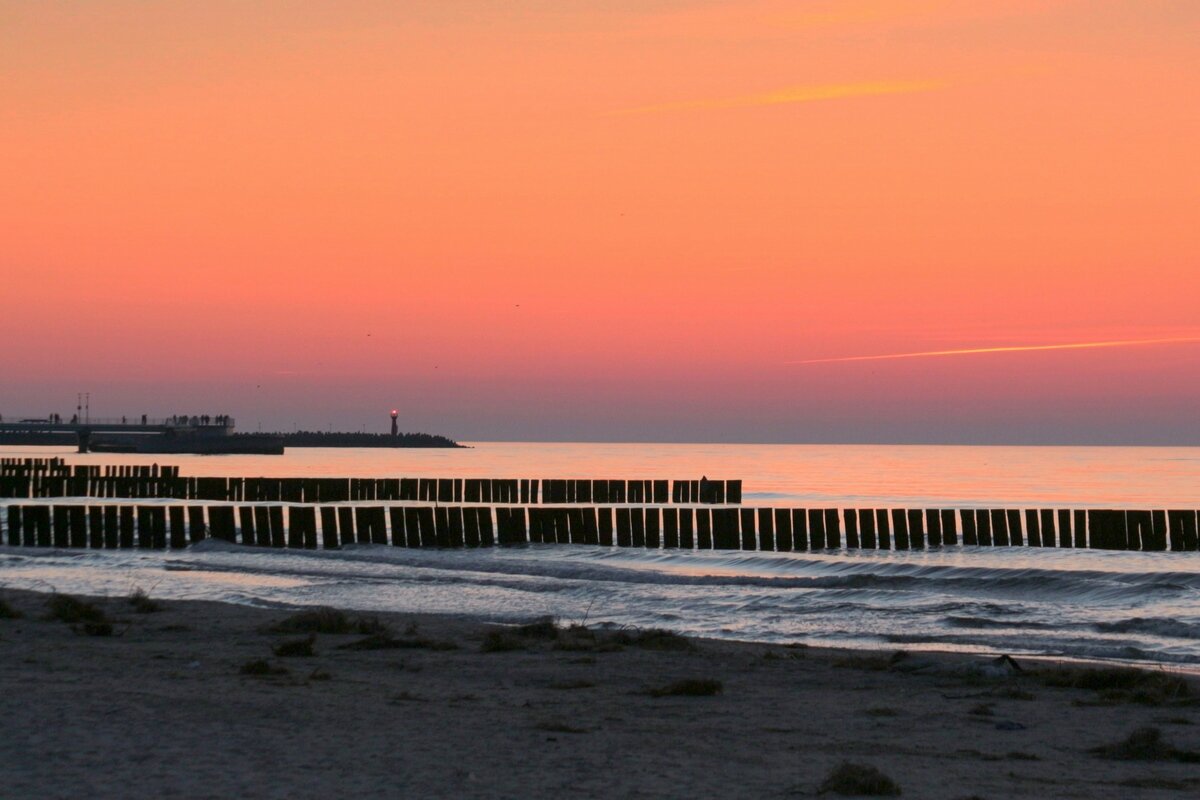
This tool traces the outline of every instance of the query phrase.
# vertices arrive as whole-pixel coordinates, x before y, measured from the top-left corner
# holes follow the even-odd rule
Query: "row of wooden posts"
[[[673,480],[418,478],[324,478],[204,477],[180,476],[178,467],[76,465],[62,470],[33,470],[16,463],[6,472],[0,463],[0,497],[12,499],[40,499],[64,497],[199,500],[235,502],[335,503],[342,502],[406,501],[450,503],[591,504],[741,504],[742,495],[741,480]]]
[[[641,548],[794,551],[829,549],[919,549],[958,545],[1051,547],[1157,551],[1197,551],[1197,512],[1193,510],[1017,509],[867,509],[677,508],[586,506],[563,508],[496,506],[231,505],[9,504],[5,543],[11,546],[90,548],[180,548],[210,537],[247,545],[299,548],[335,548],[348,543],[389,544],[404,547],[470,547],[532,543],[582,544]]]

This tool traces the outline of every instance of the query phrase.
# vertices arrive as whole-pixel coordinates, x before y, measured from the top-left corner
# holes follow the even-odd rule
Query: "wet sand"
[[[869,653],[620,633],[535,629],[526,636],[481,620],[401,614],[376,615],[392,634],[370,640],[385,649],[344,649],[367,638],[363,633],[316,634],[312,656],[280,657],[272,649],[307,637],[270,630],[295,612],[200,602],[164,602],[156,613],[137,613],[125,598],[93,599],[112,622],[112,636],[87,635],[83,625],[47,619],[47,594],[0,590],[21,619],[0,619],[0,795],[7,797],[296,797],[361,796],[426,797],[774,797],[815,795],[831,770],[843,761],[872,765],[897,782],[907,798],[1182,797],[1200,793],[1200,769],[1165,752],[1166,760],[1110,760],[1089,752],[1151,725],[1179,752],[1200,751],[1200,709],[1189,697],[1143,690],[1115,691],[1047,686],[1047,666],[1023,662],[1020,672],[983,656]],[[721,692],[710,696],[654,694],[682,680],[703,692],[719,681]],[[242,674],[244,665],[265,659],[268,675]],[[1200,687],[1188,678],[1192,699]]]

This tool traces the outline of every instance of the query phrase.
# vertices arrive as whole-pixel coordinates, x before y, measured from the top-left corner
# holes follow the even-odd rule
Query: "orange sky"
[[[92,391],[94,413],[232,412],[247,427],[386,427],[386,410],[398,404],[407,427],[462,437],[799,441],[1108,441],[1199,444],[1200,345],[1193,341],[1092,349],[1011,351],[927,359],[793,363],[844,357],[1200,336],[1200,4],[1165,0],[957,0],[506,2],[0,2],[0,375],[0,415],[71,411],[76,391]]]

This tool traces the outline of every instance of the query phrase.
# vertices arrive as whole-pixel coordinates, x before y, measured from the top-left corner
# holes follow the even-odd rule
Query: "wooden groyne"
[[[783,552],[831,550],[919,550],[958,546],[1068,548],[1151,551],[1198,551],[1197,510],[1018,509],[885,509],[591,506],[399,505],[238,504],[22,503],[8,505],[3,543],[13,546],[69,548],[180,548],[212,538],[249,546],[310,549],[365,543],[415,548],[461,548],[548,543],[672,550],[729,550]]]
[[[192,501],[322,503],[389,501],[503,504],[684,504],[697,503],[737,505],[743,500],[741,480],[698,480],[510,479],[461,478],[325,478],[211,477],[180,476],[179,466],[135,466],[65,465],[61,459],[13,459],[0,459],[0,499],[87,497],[102,498],[158,498]]]

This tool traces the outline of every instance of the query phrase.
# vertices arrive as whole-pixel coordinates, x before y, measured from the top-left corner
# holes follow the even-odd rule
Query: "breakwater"
[[[347,543],[449,548],[548,543],[646,548],[791,552],[824,549],[913,550],[954,546],[1072,548],[1154,551],[1198,551],[1196,509],[1022,509],[794,508],[741,507],[740,480],[662,480],[391,478],[201,478],[181,476],[175,467],[108,467],[66,464],[60,459],[7,459],[0,462],[0,494],[8,499],[4,543],[14,546],[128,548],[184,547],[211,537],[243,545],[304,548],[335,548]]]

